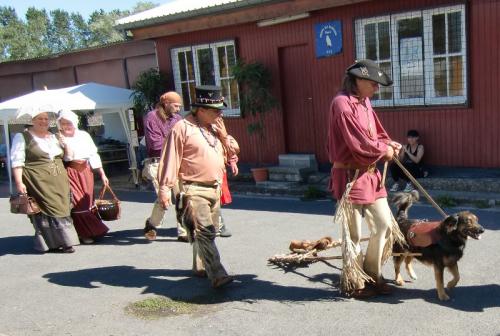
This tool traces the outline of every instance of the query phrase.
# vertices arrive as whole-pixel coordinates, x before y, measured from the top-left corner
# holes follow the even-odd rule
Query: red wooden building
[[[393,87],[382,90],[372,102],[390,135],[404,143],[407,129],[417,129],[426,148],[426,164],[465,167],[500,167],[500,102],[499,43],[500,0],[451,1],[447,0],[370,1],[344,0],[259,0],[204,1],[190,8],[190,3],[179,0],[118,21],[118,27],[132,32],[135,40],[150,39],[155,40],[158,63],[161,70],[171,75],[173,85],[183,96],[185,105],[189,104],[195,84],[222,84],[229,105],[227,125],[242,147],[241,161],[256,162],[258,151],[262,151],[265,163],[276,163],[280,153],[314,153],[320,163],[327,163],[325,144],[330,101],[339,88],[346,67],[356,59],[369,58],[376,60],[394,79]],[[240,113],[238,92],[229,68],[237,58],[264,63],[273,73],[273,91],[282,107],[266,116],[266,147],[258,147],[259,142],[247,133],[246,126],[251,120]]]

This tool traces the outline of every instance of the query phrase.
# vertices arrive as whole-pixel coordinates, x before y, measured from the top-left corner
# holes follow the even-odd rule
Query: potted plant
[[[262,150],[265,144],[265,114],[271,111],[278,106],[277,101],[271,92],[271,73],[267,67],[259,62],[246,63],[242,60],[238,60],[232,68],[232,73],[240,88],[240,106],[243,116],[250,116],[254,119],[247,127],[249,134],[257,137],[260,146],[257,149],[258,164],[257,168],[252,169],[252,173],[256,182],[260,181],[267,180],[268,174],[267,168],[262,168]]]

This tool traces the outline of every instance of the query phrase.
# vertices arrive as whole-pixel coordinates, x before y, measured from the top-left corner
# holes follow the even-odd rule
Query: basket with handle
[[[120,201],[115,194],[109,185],[104,185],[101,190],[99,194],[99,198],[95,202],[97,209],[98,213],[102,220],[107,221],[111,221],[116,220],[120,218],[121,210]],[[104,195],[108,189],[111,195],[112,195],[112,199],[104,199]]]

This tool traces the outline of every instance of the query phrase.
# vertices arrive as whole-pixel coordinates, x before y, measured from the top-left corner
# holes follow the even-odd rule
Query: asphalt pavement
[[[317,263],[304,267],[285,269],[267,264],[267,257],[287,251],[289,242],[294,239],[316,239],[328,235],[339,238],[339,228],[332,223],[333,204],[327,200],[306,202],[293,198],[234,196],[233,204],[223,209],[223,216],[233,236],[229,238],[216,238],[223,263],[236,280],[224,290],[212,290],[207,280],[191,276],[191,245],[176,241],[173,211],[168,211],[157,241],[149,243],[142,236],[143,222],[150,211],[154,197],[152,192],[118,192],[123,208],[122,219],[109,223],[110,233],[97,244],[77,246],[74,254],[38,254],[32,250],[33,229],[25,216],[9,214],[7,197],[0,198],[0,278],[1,284],[0,335],[294,335],[500,335],[500,273],[496,272],[500,261],[499,245],[500,235],[499,211],[495,209],[472,209],[486,230],[481,241],[468,240],[464,258],[459,263],[461,279],[449,302],[440,302],[437,297],[432,269],[419,263],[415,266],[419,279],[396,289],[393,295],[362,301],[343,297],[338,291],[341,262]],[[139,315],[130,308],[146,299],[172,299],[179,306],[156,315]],[[411,218],[439,219],[439,214],[429,205],[418,205],[411,210]],[[384,276],[389,279],[395,278],[391,260],[384,266]],[[325,253],[334,255],[340,252],[333,249]],[[451,213],[461,209],[453,208],[444,210]]]

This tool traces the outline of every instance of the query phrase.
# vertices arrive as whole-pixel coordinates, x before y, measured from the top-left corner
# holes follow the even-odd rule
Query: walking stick
[[[410,173],[399,160],[395,155],[393,158],[394,161],[410,180],[419,190],[425,197],[434,207],[444,218],[448,217],[448,216],[442,209],[432,198],[416,179]]]

